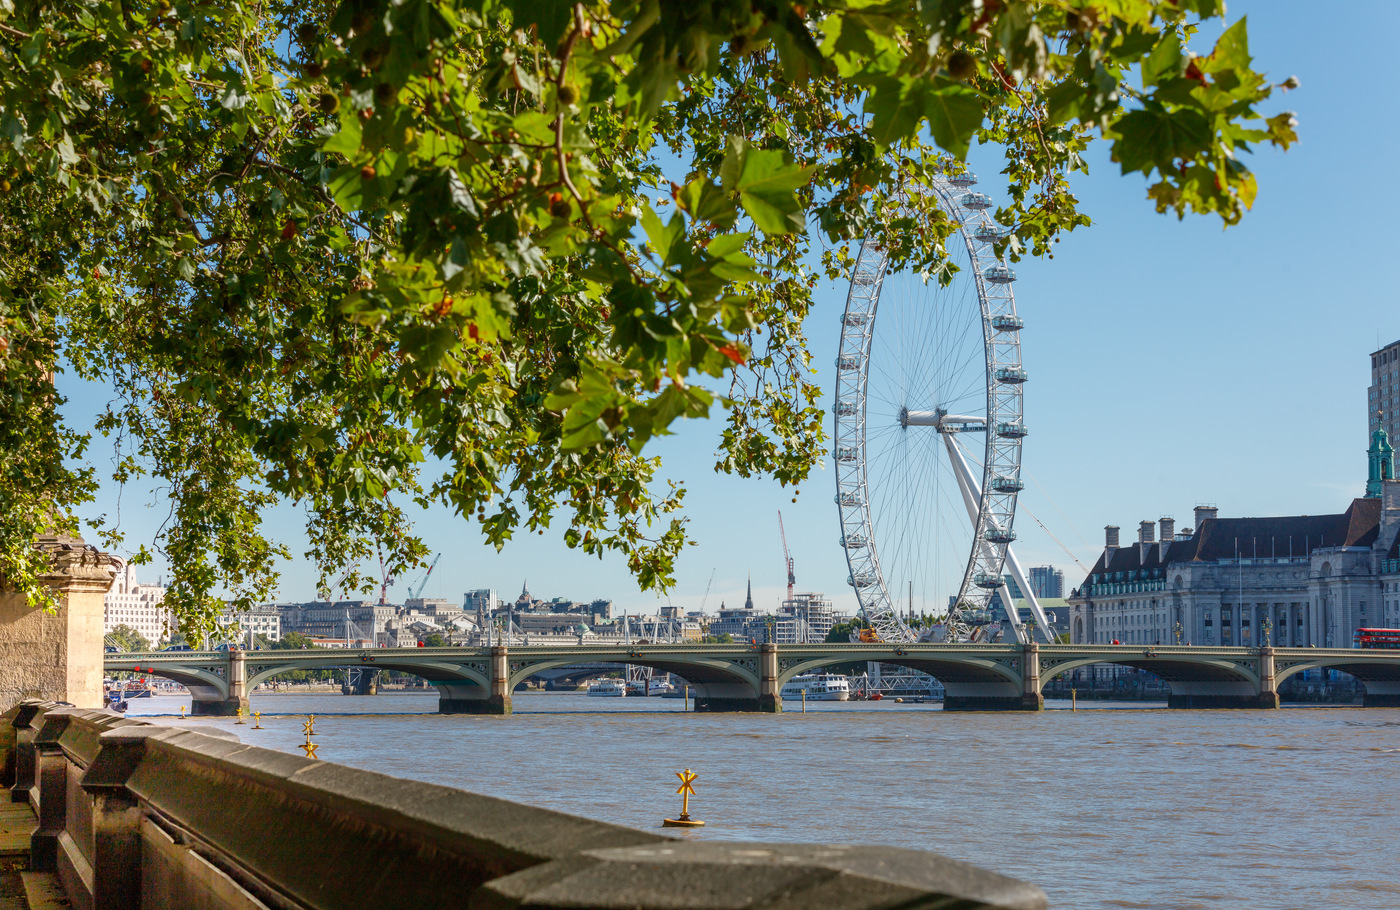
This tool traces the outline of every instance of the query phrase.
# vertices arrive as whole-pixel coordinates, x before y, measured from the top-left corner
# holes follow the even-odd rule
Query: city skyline
[[[1071,180],[1096,225],[1064,238],[1053,260],[1021,261],[1016,291],[1026,323],[1027,486],[1016,526],[1021,563],[1060,567],[1068,589],[1085,573],[1035,521],[1043,521],[1085,567],[1093,564],[1103,523],[1187,516],[1198,502],[1214,502],[1231,515],[1333,513],[1364,488],[1367,417],[1361,410],[1375,341],[1400,338],[1400,320],[1386,302],[1363,290],[1363,269],[1337,269],[1335,263],[1381,261],[1393,229],[1381,215],[1397,192],[1367,145],[1350,142],[1348,125],[1364,117],[1371,99],[1352,90],[1353,76],[1298,67],[1324,47],[1357,40],[1329,22],[1303,35],[1294,27],[1303,6],[1254,3],[1232,4],[1231,20],[1250,12],[1251,51],[1276,82],[1296,72],[1303,88],[1273,100],[1271,110],[1297,109],[1303,140],[1286,154],[1263,148],[1249,161],[1261,184],[1255,209],[1224,233],[1217,220],[1191,215],[1184,222],[1152,212],[1141,177],[1120,177],[1101,147],[1090,152],[1091,174]],[[782,507],[800,590],[824,593],[843,611],[856,607],[839,547],[830,463],[802,485],[798,501],[771,481],[720,477],[710,473],[720,420],[688,423],[648,451],[663,457],[668,475],[688,481],[687,514],[696,545],[680,556],[672,601],[687,610],[698,608],[714,571],[706,612],[742,601],[746,579],[752,574],[756,602],[777,606],[787,591],[776,513]],[[619,556],[600,561],[563,547],[562,528],[515,540],[498,556],[473,528],[440,507],[418,518],[429,551],[446,553],[422,594],[459,601],[463,591],[486,586],[508,591],[525,578],[552,596],[613,599],[619,610],[655,612],[668,598],[637,591]],[[827,283],[807,324],[817,377],[830,401],[837,318],[846,288]],[[130,548],[150,539],[164,512],[141,508],[150,496],[133,488],[122,497]],[[314,598],[313,570],[299,558],[285,567],[278,600]],[[992,150],[974,147],[970,161],[993,200],[1006,197]],[[94,414],[106,397],[102,390],[76,388],[60,378],[73,414]],[[1141,249],[1152,248],[1180,266],[1143,276],[1137,263]],[[1397,128],[1385,119],[1375,123],[1374,142],[1383,147]],[[287,506],[269,513],[269,523],[296,523],[298,510]],[[96,512],[118,513],[115,493],[104,487]],[[1328,193],[1317,193],[1316,174],[1332,175]],[[1364,76],[1380,57],[1357,54]],[[1327,415],[1325,433],[1314,432],[1318,414]],[[143,578],[165,571],[159,564],[140,570]],[[1252,391],[1268,376],[1270,395]],[[294,554],[306,549],[299,537],[290,538]],[[1314,301],[1329,300],[1325,319]]]

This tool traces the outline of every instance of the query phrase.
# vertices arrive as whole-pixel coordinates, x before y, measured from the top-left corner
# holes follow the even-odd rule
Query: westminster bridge
[[[1365,686],[1365,706],[1400,706],[1400,650],[1243,647],[931,643],[927,644],[852,643],[811,645],[660,643],[647,644],[280,650],[176,651],[108,653],[104,670],[147,674],[175,680],[190,689],[194,715],[231,715],[248,707],[248,693],[260,684],[290,671],[332,668],[397,671],[422,677],[440,691],[440,713],[510,714],[512,691],[533,676],[583,664],[644,666],[674,674],[689,682],[697,711],[782,712],[780,690],[790,679],[823,666],[872,661],[900,666],[930,674],[945,686],[944,711],[1042,710],[1042,687],[1054,677],[1099,663],[1131,667],[1153,672],[1170,686],[1170,708],[1278,708],[1278,684],[1308,669],[1332,669],[1350,674]]]

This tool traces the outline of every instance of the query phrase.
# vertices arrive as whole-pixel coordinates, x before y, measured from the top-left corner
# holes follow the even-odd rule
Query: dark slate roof
[[[1371,546],[1378,537],[1381,502],[1380,498],[1357,498],[1344,513],[1332,515],[1258,518],[1216,518],[1203,520],[1191,539],[1171,541],[1164,554],[1159,542],[1144,549],[1135,541],[1119,547],[1110,557],[1106,548],[1089,573],[1098,574],[1160,569],[1171,563],[1233,559],[1237,554],[1242,557],[1304,556],[1319,548],[1345,546]],[[1391,554],[1400,557],[1400,537]]]

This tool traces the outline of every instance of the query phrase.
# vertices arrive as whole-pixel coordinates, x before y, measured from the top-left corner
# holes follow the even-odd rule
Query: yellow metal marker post
[[[663,819],[663,827],[699,827],[705,825],[703,821],[691,819],[688,813],[688,799],[690,795],[694,795],[693,783],[698,777],[688,769],[684,771],[675,773],[681,781],[681,786],[676,792],[682,796],[682,811],[677,819]]]
[[[247,725],[243,718],[243,709],[241,706],[236,709],[236,725]]]
[[[304,724],[304,732],[306,736],[306,742],[300,746],[305,752],[307,757],[313,759],[317,758],[316,752],[317,746],[312,740],[312,736],[314,732],[314,715],[308,715],[308,719]]]
[[[254,712],[253,717],[254,715],[255,722],[254,729],[263,729],[260,724],[260,712]]]

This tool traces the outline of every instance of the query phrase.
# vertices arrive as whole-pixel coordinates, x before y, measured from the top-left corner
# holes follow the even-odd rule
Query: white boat
[[[594,680],[589,684],[586,695],[602,697],[625,697],[627,693],[625,681],[614,679]]]
[[[667,694],[676,690],[676,687],[664,677],[653,677],[648,682],[646,695],[653,697],[666,697]]]
[[[807,701],[849,701],[849,682],[844,675],[822,673],[820,674],[805,674],[795,677],[782,687],[781,694],[782,699],[802,699],[804,691]]]

